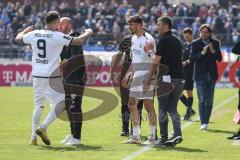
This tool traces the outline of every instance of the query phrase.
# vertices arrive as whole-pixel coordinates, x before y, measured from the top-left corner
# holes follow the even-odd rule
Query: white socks
[[[150,135],[153,135],[154,138],[156,135],[155,136],[156,132],[156,126],[151,125],[150,128]]]
[[[134,137],[140,138],[140,134],[141,130],[140,132],[140,127],[138,126],[133,126],[133,137]]]
[[[35,133],[36,131],[39,126],[40,120],[44,107],[45,106],[37,106],[36,108],[36,105],[32,115],[32,140],[36,139],[37,137],[36,133]]]
[[[57,116],[55,112],[56,112],[54,106],[48,114],[44,121],[40,127],[42,129],[46,130],[49,125],[54,122],[55,119],[56,121],[57,117]]]

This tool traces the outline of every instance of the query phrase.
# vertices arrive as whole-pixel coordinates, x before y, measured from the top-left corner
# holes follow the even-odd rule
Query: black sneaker
[[[240,132],[236,132],[238,133],[234,133],[231,137],[227,137],[227,139],[232,140],[240,140]]]
[[[184,120],[188,121],[192,119],[190,118],[196,114],[196,112],[192,109],[187,109],[186,114],[184,116]]]
[[[128,137],[129,136],[129,132],[123,131],[122,132],[120,135],[120,136],[124,136]]]
[[[184,119],[183,120],[189,121],[190,119],[191,114],[189,109],[187,109],[185,116],[184,114]]]
[[[160,138],[160,139],[156,141],[155,146],[158,147],[164,147],[165,145],[165,141],[166,143],[167,139]]]
[[[170,147],[174,147],[178,144],[182,142],[183,140],[181,136],[175,136],[177,137],[173,137],[166,141],[165,144],[166,146]]]
[[[192,108],[190,112],[190,117],[195,115],[196,113]]]

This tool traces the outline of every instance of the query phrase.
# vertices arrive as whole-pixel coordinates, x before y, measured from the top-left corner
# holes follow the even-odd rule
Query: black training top
[[[61,60],[65,59],[69,59],[70,64],[69,64],[72,69],[73,72],[71,73],[70,74],[65,81],[68,83],[73,84],[85,84],[86,78],[86,71],[84,58],[82,45],[77,46],[73,46],[69,45],[71,46],[64,46],[64,47],[60,56],[61,56]],[[70,34],[70,36],[75,37],[79,36],[81,34],[77,32],[74,32]],[[75,63],[78,63],[78,65],[75,65]],[[73,67],[74,64],[74,69]],[[82,67],[79,67],[80,66]]]
[[[118,49],[120,52],[124,52],[125,53],[125,57],[123,65],[123,68],[129,68],[130,65],[132,61],[131,54],[131,43],[132,35],[127,35],[129,36],[125,36],[121,41],[119,45]]]
[[[192,80],[193,78],[193,69],[194,65],[193,62],[190,61],[190,63],[183,67],[184,75],[184,79],[187,80]],[[191,46],[191,42],[190,44],[184,43],[183,50],[183,61],[189,60],[190,58]]]
[[[182,48],[182,44],[180,40],[174,35],[173,35],[170,30],[169,32],[167,32],[160,38],[156,48],[156,55],[161,56],[161,61],[159,62],[167,66],[169,69],[168,73],[165,75],[169,75],[174,79],[183,79],[183,75],[182,58],[182,53],[183,49]]]

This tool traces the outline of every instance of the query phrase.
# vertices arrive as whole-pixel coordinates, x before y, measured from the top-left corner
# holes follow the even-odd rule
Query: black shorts
[[[193,90],[194,82],[192,79],[186,79],[184,85],[184,90]]]

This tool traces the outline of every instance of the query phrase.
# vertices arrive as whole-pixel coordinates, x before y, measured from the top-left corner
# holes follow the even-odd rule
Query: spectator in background
[[[200,38],[192,42],[192,48],[191,53],[190,60],[194,62],[195,67],[194,68],[194,79],[196,83],[198,99],[199,101],[199,111],[201,123],[201,130],[207,130],[212,110],[213,104],[215,85],[216,81],[218,78],[218,70],[216,61],[222,62],[222,56],[220,48],[220,43],[218,40],[214,39],[211,37],[212,33],[212,29],[211,28],[208,24],[205,24],[200,27]]]
[[[194,23],[192,24],[193,34],[195,36],[198,34],[200,26],[201,26],[201,21],[200,17],[197,17]]]
[[[224,29],[225,30],[227,34],[226,35],[227,42],[231,42],[231,38],[232,36],[231,35],[233,31],[233,24],[231,18],[227,18],[227,21],[225,22]]]
[[[234,29],[233,33],[232,34],[232,41],[235,45],[239,40],[239,37],[240,33],[236,30],[238,29]]]
[[[2,20],[0,20],[0,39],[1,41],[4,40],[4,26]]]
[[[177,28],[178,30],[182,30],[187,27],[188,27],[188,25],[183,18],[180,22],[180,23],[177,24]]]
[[[24,8],[24,16],[30,16],[30,15],[32,11],[31,3],[30,0],[25,0],[24,3],[23,10]]]
[[[212,26],[214,25],[215,20],[215,16],[214,15],[216,11],[214,7],[210,7],[209,12],[208,10],[208,15],[206,19],[206,23]]]
[[[44,26],[40,18],[39,17],[34,25],[34,28],[38,29],[42,29]]]
[[[9,43],[10,44],[14,43],[13,42],[13,31],[11,25],[12,24],[8,24],[6,30],[6,39]]]
[[[236,25],[236,28],[239,32],[240,30],[240,21],[238,21]]]
[[[24,50],[23,53],[23,59],[27,61],[31,61],[32,55],[32,47],[31,49],[30,45],[27,45]]]
[[[97,22],[96,23],[96,28],[102,28],[104,34],[105,33],[109,33],[111,31],[110,28],[109,23],[105,18],[105,16],[101,15]]]
[[[228,13],[226,9],[222,6],[221,7],[218,11],[218,15],[220,19],[221,18],[223,20],[227,18],[228,17]]]
[[[176,12],[176,16],[181,17],[183,17],[187,15],[186,10],[187,10],[185,6],[183,6],[185,5],[181,3],[177,9]]]
[[[78,29],[84,27],[84,17],[82,17],[80,13],[77,13],[73,18],[73,28],[74,28]]]
[[[6,9],[3,9],[0,19],[2,20],[4,27],[4,31],[5,31],[8,24],[12,22],[11,21],[9,17]]]
[[[206,5],[198,6],[194,4],[188,5],[182,3],[179,5],[171,5],[167,3],[159,2],[146,2],[142,6],[134,5],[134,2],[125,0],[121,2],[116,2],[115,0],[109,1],[99,2],[84,0],[73,0],[75,5],[63,0],[56,0],[45,2],[41,5],[39,1],[23,0],[25,1],[19,1],[15,3],[7,1],[0,3],[0,11],[1,19],[4,24],[4,34],[6,34],[5,30],[8,24],[11,22],[14,36],[19,31],[17,30],[24,28],[24,26],[29,25],[39,24],[39,17],[43,23],[46,12],[50,10],[58,10],[62,16],[67,16],[76,18],[76,21],[74,25],[85,24],[81,22],[89,21],[88,17],[91,16],[91,20],[93,23],[95,33],[101,32],[102,33],[107,33],[112,32],[115,20],[119,22],[120,27],[120,31],[123,32],[125,24],[125,20],[126,16],[137,14],[142,15],[147,26],[152,25],[153,21],[155,22],[158,17],[165,15],[167,15],[174,18],[175,24],[180,24],[173,27],[179,32],[183,28],[181,22],[181,18],[184,18],[187,25],[193,27],[193,34],[195,37],[201,24],[207,23],[216,28],[217,33],[221,34],[222,39],[228,44],[231,42],[231,36],[233,29],[238,29],[240,32],[240,23],[238,17],[240,14],[240,3],[229,0],[228,3],[216,5]],[[227,17],[232,23],[232,30],[229,29],[225,24]],[[96,27],[96,23],[101,19],[101,15],[105,16],[103,21]],[[151,31],[152,33],[157,32],[157,29]],[[199,20],[195,20],[198,15]],[[121,23],[117,20],[120,19]],[[104,27],[101,26],[103,23]],[[228,35],[226,39],[226,34]],[[200,22],[193,22],[198,21]]]
[[[86,28],[90,28],[95,29],[96,27],[96,20],[91,17],[91,15],[88,15],[88,17],[85,22],[85,26]]]
[[[172,6],[171,5],[168,9],[167,15],[170,17],[173,17],[174,15],[174,10]]]
[[[190,18],[191,17],[196,17],[196,10],[193,4],[191,5],[189,5],[186,12],[187,12],[186,15],[188,17],[191,19],[187,19],[188,26],[189,25],[191,25],[194,21],[195,20]]]
[[[208,9],[206,5],[202,5],[202,7],[201,5],[198,13],[198,16],[203,20],[201,21],[206,21],[206,19],[208,15]]]
[[[84,17],[86,17],[88,14],[88,8],[86,7],[84,2],[77,3],[79,2],[77,0],[76,2],[75,13],[77,14],[78,13]]]
[[[113,31],[112,29],[114,39],[117,43],[118,44],[120,42],[121,38],[121,33],[119,25],[117,21],[115,21],[113,25]]]
[[[216,13],[214,17],[215,17],[215,22],[213,28],[214,26],[214,30],[217,34],[221,34],[226,33],[226,30],[224,28],[224,22],[222,18],[220,18]]]
[[[14,33],[17,33],[20,28],[21,28],[21,24],[19,24],[18,19],[17,17],[14,17],[12,23],[12,28]]]

